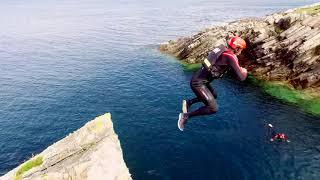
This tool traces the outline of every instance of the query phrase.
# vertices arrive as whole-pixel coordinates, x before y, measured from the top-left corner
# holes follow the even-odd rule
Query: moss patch
[[[250,82],[251,82],[256,85],[261,86],[265,92],[285,102],[286,102],[297,105],[305,111],[315,115],[320,115],[320,98],[314,97],[311,96],[301,91],[293,89],[286,85],[282,83],[276,82],[268,82],[260,80],[257,79],[252,76],[249,76],[248,78]]]
[[[320,5],[315,6],[311,7],[297,9],[295,12],[300,13],[304,13],[313,15],[319,13],[320,13]]]
[[[276,26],[275,26],[274,30],[277,34],[281,34],[284,30],[283,31],[280,27]]]
[[[200,69],[202,65],[201,63],[194,64],[190,64],[188,63],[182,62],[183,69],[186,71],[190,72],[194,72]]]
[[[17,171],[16,175],[15,180],[21,180],[22,178],[23,173],[24,173],[35,167],[40,166],[43,162],[43,157],[40,156],[36,158],[37,159],[27,161],[27,162],[23,164],[21,168]]]

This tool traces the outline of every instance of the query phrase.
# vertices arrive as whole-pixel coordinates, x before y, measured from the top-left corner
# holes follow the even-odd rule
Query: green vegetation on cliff
[[[311,7],[297,9],[295,12],[300,13],[304,13],[313,15],[319,13],[320,13],[320,5],[315,6]]]
[[[264,91],[272,96],[276,97],[278,99],[282,100],[282,101],[294,104],[306,111],[315,115],[320,115],[320,98],[313,97],[301,91],[293,89],[286,85],[282,83],[276,82],[268,82],[254,78],[253,76],[249,76],[249,82],[250,82],[263,88]]]
[[[24,173],[35,167],[40,166],[43,162],[43,157],[40,156],[33,160],[30,160],[23,164],[21,168],[17,171],[16,175],[15,180],[21,180],[22,178],[23,173]]]
[[[190,72],[194,72],[200,69],[202,65],[201,63],[192,64],[188,63],[182,62],[183,69],[186,71]]]

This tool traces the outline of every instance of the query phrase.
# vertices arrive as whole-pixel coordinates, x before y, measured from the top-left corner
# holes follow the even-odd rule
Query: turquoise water
[[[166,1],[147,1],[125,0],[116,2],[97,0],[77,0],[55,1],[51,0],[11,1],[4,0],[0,4],[0,158],[0,173],[4,174],[24,161],[83,125],[89,120],[106,112],[112,112],[115,129],[119,136],[124,154],[124,158],[134,179],[318,179],[320,164],[320,118],[305,112],[297,106],[284,103],[270,96],[254,85],[244,82],[239,82],[229,78],[216,81],[212,84],[218,91],[220,110],[216,115],[196,118],[188,124],[184,133],[177,130],[176,121],[181,108],[180,103],[183,98],[191,98],[193,94],[189,88],[189,79],[193,75],[174,59],[158,52],[157,47],[162,42],[191,34],[207,26],[244,17],[260,16],[285,9],[316,2],[295,0],[290,2],[268,1],[194,1],[188,0]],[[290,137],[292,143],[286,144],[269,143],[264,124],[271,123]]]

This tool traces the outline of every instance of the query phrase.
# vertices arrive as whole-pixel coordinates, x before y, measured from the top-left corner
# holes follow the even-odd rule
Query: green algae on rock
[[[320,13],[320,5],[316,5],[318,6],[304,7],[306,8],[300,8],[296,10],[295,11],[295,12],[300,13],[312,14],[313,15],[319,13]]]
[[[294,104],[301,108],[305,111],[312,114],[316,115],[320,115],[320,98],[318,97],[312,96],[309,94],[300,90],[297,90],[287,84],[285,84],[282,82],[270,82],[262,80],[257,79],[251,75],[248,77],[248,81],[252,83],[261,87],[265,92],[274,97],[284,102],[288,102],[289,103]]]
[[[201,63],[197,63],[193,64],[189,63],[182,63],[183,69],[188,72],[194,72],[200,69],[202,65]]]
[[[21,180],[22,178],[23,173],[24,173],[35,167],[36,167],[40,166],[43,162],[43,158],[44,157],[40,156],[36,158],[28,161],[23,164],[21,168],[17,171],[16,175],[15,180]]]

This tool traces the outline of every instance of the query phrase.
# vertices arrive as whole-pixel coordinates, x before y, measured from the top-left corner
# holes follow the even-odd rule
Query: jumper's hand
[[[241,69],[243,73],[247,74],[247,69],[242,67],[241,68]]]

